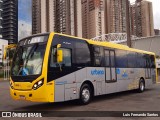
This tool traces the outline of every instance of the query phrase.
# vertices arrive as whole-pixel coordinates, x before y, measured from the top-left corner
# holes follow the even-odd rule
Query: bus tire
[[[87,84],[83,84],[80,91],[80,97],[79,101],[81,105],[86,105],[90,103],[92,95],[91,91],[91,87]]]
[[[145,91],[145,83],[143,79],[140,79],[139,83],[139,87],[138,92],[141,93]]]

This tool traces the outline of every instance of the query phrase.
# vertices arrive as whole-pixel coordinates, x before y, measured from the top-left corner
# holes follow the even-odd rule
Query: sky
[[[32,0],[18,0],[18,38],[19,40],[30,35],[31,35],[32,27],[32,11],[31,7],[32,3],[31,5],[32,1],[31,3]]]
[[[145,0],[147,1],[151,1],[153,5],[153,9],[154,23],[154,28],[156,29],[160,29],[160,7],[159,9],[160,4],[160,0]],[[130,0],[131,3],[135,1],[136,0]]]

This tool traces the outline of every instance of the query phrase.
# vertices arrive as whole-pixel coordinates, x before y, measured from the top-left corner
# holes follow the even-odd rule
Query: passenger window
[[[103,55],[103,48],[101,47],[95,46],[94,49],[94,64],[97,68],[98,67],[104,66]]]
[[[151,61],[151,68],[156,68],[155,62],[155,58],[154,55],[151,55],[150,61],[151,59],[150,63]]]
[[[136,53],[128,51],[128,56],[127,54],[128,60],[128,67],[131,68],[136,68],[137,67],[136,62]]]
[[[136,58],[137,62],[137,68],[145,68],[146,67],[145,63],[146,65],[144,54],[142,54],[138,53],[137,56],[137,60]]]
[[[76,42],[75,45],[75,55],[76,65],[81,66],[85,66],[90,65],[91,61],[90,56],[90,51],[88,46],[86,42]]]
[[[64,48],[60,48],[63,52],[63,60],[62,64],[61,62],[59,66],[59,63],[57,63],[56,58],[56,48],[52,48],[51,54],[50,67],[58,67],[61,65],[63,67],[71,67],[71,50],[69,49]]]
[[[116,50],[116,66],[120,68],[127,68],[128,66],[127,52],[128,51],[120,50]]]

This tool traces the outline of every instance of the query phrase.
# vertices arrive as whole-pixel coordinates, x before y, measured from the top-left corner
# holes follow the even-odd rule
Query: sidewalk
[[[8,80],[4,80],[4,78],[0,78],[0,82],[10,81],[9,80],[8,78]]]

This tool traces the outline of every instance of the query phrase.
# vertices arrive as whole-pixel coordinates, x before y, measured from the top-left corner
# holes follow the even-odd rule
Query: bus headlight
[[[39,88],[44,84],[44,80],[41,80],[37,82],[33,85],[33,90],[35,90]]]

